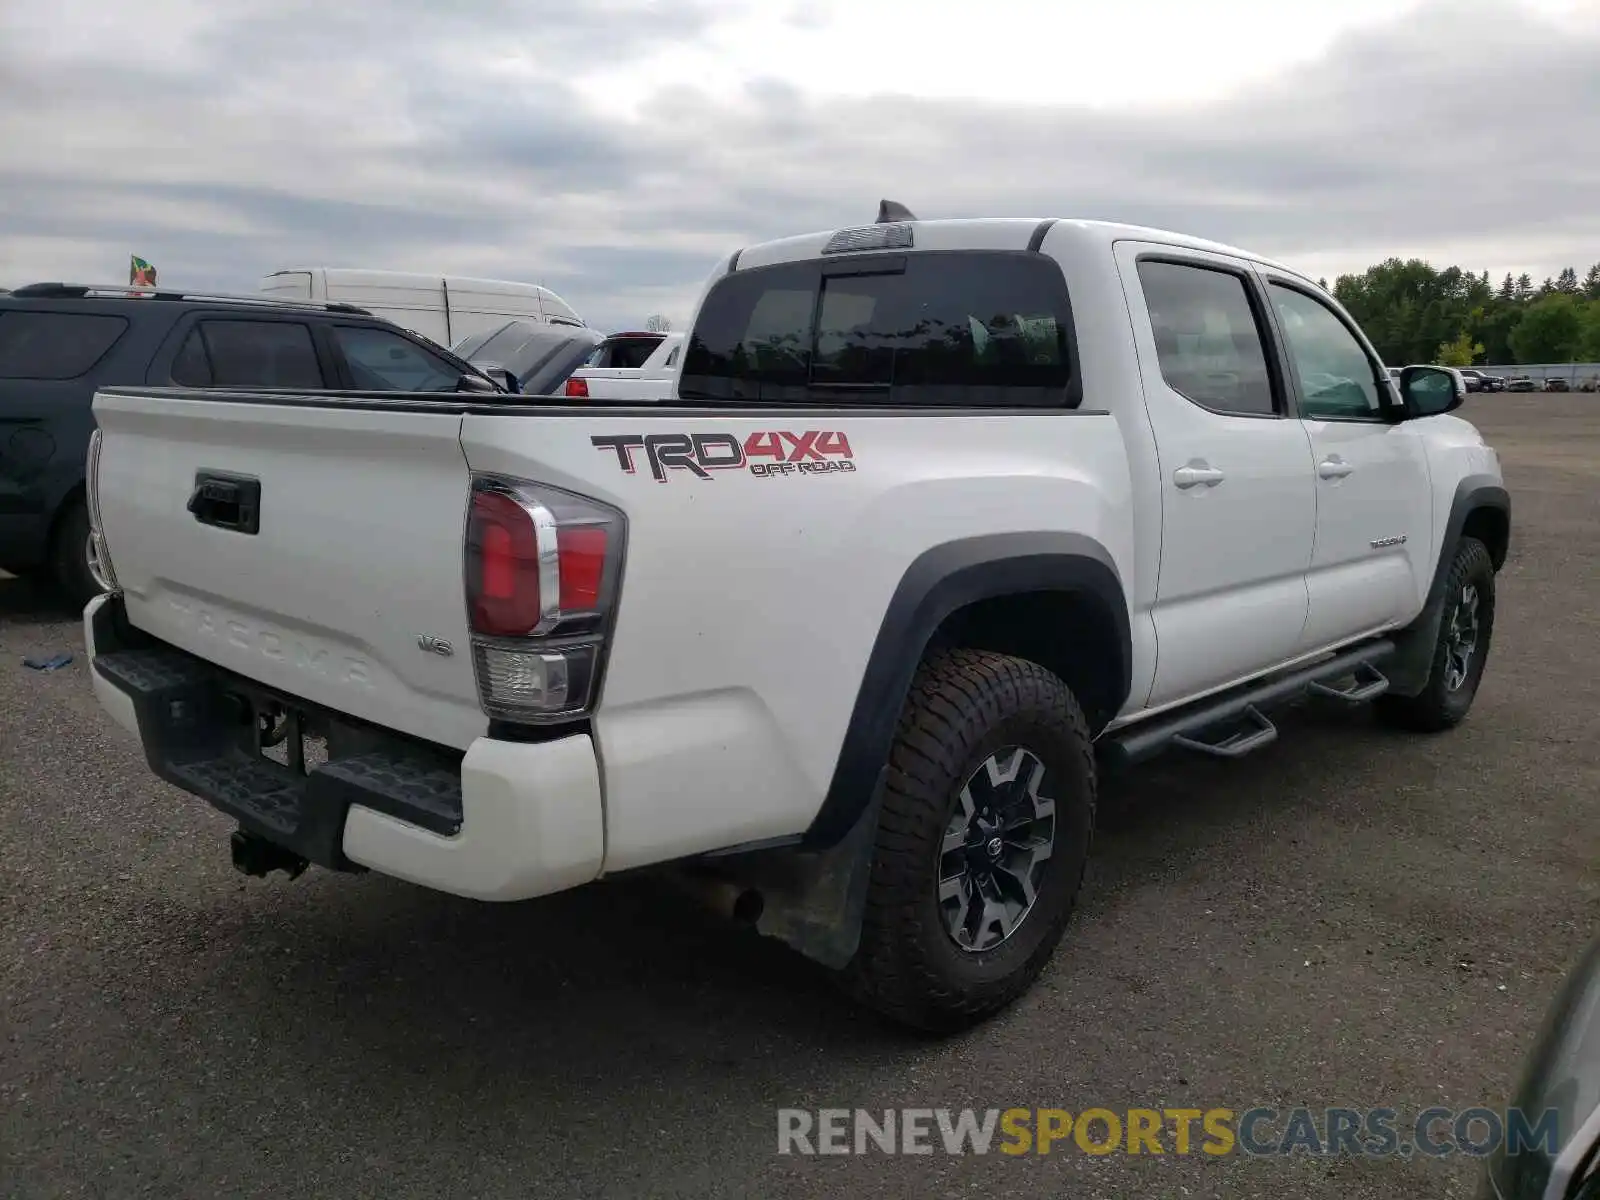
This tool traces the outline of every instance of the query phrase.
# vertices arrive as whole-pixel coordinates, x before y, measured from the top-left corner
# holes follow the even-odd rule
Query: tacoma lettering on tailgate
[[[742,470],[760,478],[854,472],[853,454],[846,434],[841,431],[807,431],[800,433],[781,431],[755,431],[742,440],[730,433],[687,433],[593,436],[590,441],[597,449],[613,451],[622,470],[631,474],[638,470],[634,452],[641,450],[654,480],[667,483],[670,471],[687,471],[701,479],[712,479],[711,471]]]
[[[328,648],[278,631],[248,623],[233,614],[220,614],[191,603],[170,598],[171,609],[180,622],[195,634],[222,639],[237,649],[277,663],[285,663],[297,670],[366,689],[372,687],[372,673],[368,664],[361,659],[333,652]]]

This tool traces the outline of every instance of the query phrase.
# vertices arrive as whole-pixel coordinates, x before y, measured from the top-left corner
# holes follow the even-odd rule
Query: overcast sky
[[[1328,278],[1395,254],[1537,278],[1600,258],[1600,0],[1207,0],[659,0],[462,0],[456,13],[436,0],[0,0],[0,286],[38,279],[120,281],[134,252],[156,264],[164,285],[255,290],[262,273],[287,266],[334,265],[449,272],[545,282],[600,328],[631,327],[658,310],[682,322],[715,258],[753,240],[868,221],[885,195],[923,215],[1082,215],[1155,224],[1259,249]]]

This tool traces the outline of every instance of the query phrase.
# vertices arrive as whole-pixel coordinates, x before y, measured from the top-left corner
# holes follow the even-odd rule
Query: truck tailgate
[[[413,735],[463,748],[485,732],[468,645],[462,554],[469,471],[460,444],[461,413],[454,405],[342,406],[335,400],[308,405],[303,398],[126,390],[99,393],[93,405],[102,438],[98,472],[101,524],[130,622],[152,635],[269,687]],[[254,533],[227,527],[229,478],[259,487],[259,527]],[[191,499],[207,477],[222,478],[222,525],[203,501],[191,512]]]

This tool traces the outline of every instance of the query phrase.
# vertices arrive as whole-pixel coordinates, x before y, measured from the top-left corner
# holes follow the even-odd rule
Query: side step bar
[[[1259,708],[1308,691],[1352,703],[1366,702],[1388,689],[1388,681],[1375,665],[1395,652],[1394,642],[1384,637],[1287,673],[1252,682],[1102,738],[1096,749],[1107,766],[1122,767],[1146,761],[1173,746],[1217,757],[1239,758],[1274,741],[1278,730]],[[1331,682],[1350,678],[1349,686],[1333,687]]]

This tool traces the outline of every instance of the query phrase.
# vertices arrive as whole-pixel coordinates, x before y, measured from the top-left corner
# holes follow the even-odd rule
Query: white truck
[[[453,395],[326,395],[113,388],[98,393],[88,496],[106,592],[84,610],[93,685],[106,711],[141,741],[151,770],[237,820],[233,859],[243,871],[372,870],[455,895],[514,902],[642,868],[665,868],[737,917],[828,966],[873,1008],[916,1027],[950,1031],[993,1014],[1024,991],[1053,954],[1077,898],[1095,823],[1097,771],[1170,749],[1234,759],[1272,741],[1271,703],[1313,691],[1416,731],[1448,730],[1468,713],[1489,652],[1510,510],[1496,454],[1454,410],[1464,398],[1447,371],[1410,366],[1393,386],[1370,344],[1335,300],[1303,275],[1247,251],[1148,229],[1065,219],[916,221],[887,209],[875,224],[749,246],[719,263],[698,306],[672,400],[650,406]]]

